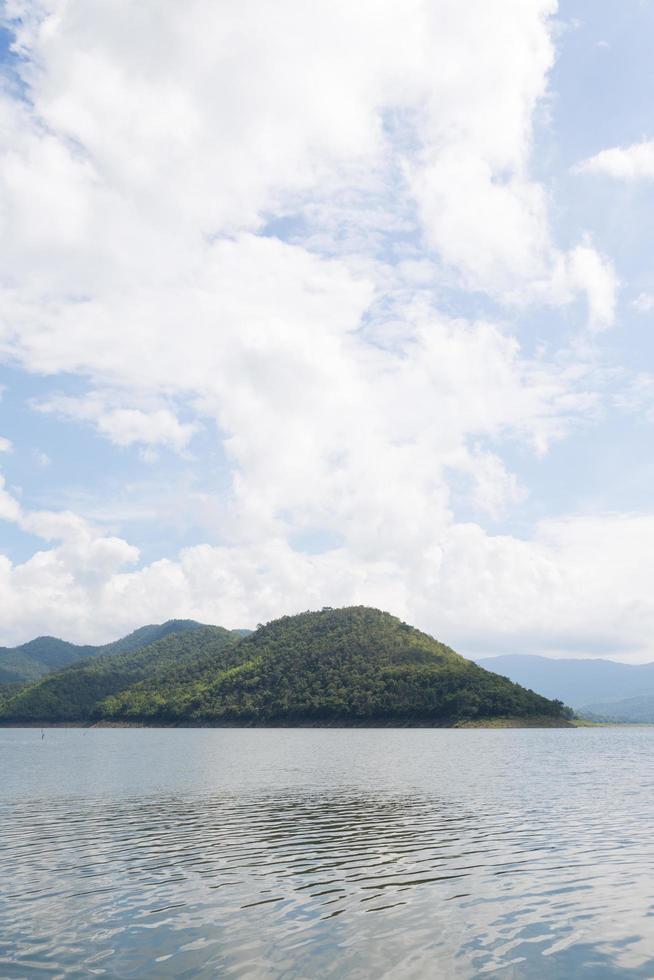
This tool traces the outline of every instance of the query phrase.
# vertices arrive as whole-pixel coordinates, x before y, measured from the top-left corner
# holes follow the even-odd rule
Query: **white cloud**
[[[100,433],[116,445],[123,446],[141,444],[147,447],[166,446],[178,452],[184,450],[198,429],[198,423],[181,423],[169,409],[161,408],[145,411],[139,408],[109,408],[111,396],[95,392],[81,398],[60,395],[32,403],[39,411],[58,414],[66,418],[92,422]]]
[[[5,489],[5,479],[0,474],[0,520],[4,520],[14,522],[18,520],[20,516],[20,506],[15,496]]]
[[[602,175],[624,180],[645,179],[654,179],[654,141],[646,140],[626,147],[614,147],[603,151],[578,163],[573,169],[574,173],[583,174]]]
[[[59,296],[53,311],[72,339],[80,340],[91,309],[72,309],[71,299],[90,297],[106,306],[104,287],[114,296],[130,290],[139,320],[154,288],[167,284],[191,290],[203,259],[203,237],[258,230],[268,215],[292,212],[331,189],[321,213],[339,213],[343,200],[358,195],[357,222],[366,220],[370,194],[376,194],[379,220],[403,198],[403,221],[419,225],[417,229],[466,285],[499,296],[529,296],[530,288],[551,277],[558,255],[550,240],[544,190],[528,176],[532,113],[546,92],[547,73],[555,56],[546,19],[557,10],[555,0],[507,0],[493,8],[478,0],[463,13],[455,0],[442,0],[437,9],[419,0],[412,2],[304,5],[288,0],[272,9],[255,2],[222,4],[220,10],[198,0],[192,9],[142,10],[127,46],[113,18],[101,4],[51,1],[41,23],[28,3],[12,5],[25,19],[20,42],[35,110],[11,101],[4,106],[5,126],[12,148],[0,172],[6,190],[6,241],[11,243],[9,276],[38,268],[44,292]],[[55,366],[46,324],[38,326],[38,345],[46,365]],[[21,334],[34,317],[13,308]],[[97,361],[107,356],[108,339],[98,337]],[[103,332],[119,328],[119,321],[106,319]],[[152,346],[140,346],[141,357],[152,356]]]
[[[627,382],[613,397],[614,403],[618,409],[637,415],[639,419],[650,423],[654,421],[654,376],[651,372],[641,371],[629,378]]]
[[[158,560],[134,572],[126,569],[137,553],[123,540],[104,536],[71,516],[32,515],[24,523],[32,532],[61,539],[61,543],[14,567],[7,559],[0,560],[0,587],[5,637],[10,643],[46,630],[82,641],[104,641],[147,621],[159,621],[171,616],[188,616],[233,627],[253,624],[286,612],[359,601],[390,609],[471,655],[512,650],[580,654],[599,653],[650,660],[654,612],[647,587],[654,569],[654,517],[609,515],[544,522],[531,540],[522,541],[506,536],[490,536],[475,524],[461,524],[426,535],[413,567],[398,559],[375,557],[365,564],[354,562],[348,549],[336,549],[321,555],[299,554],[279,538],[246,547],[200,545],[183,551],[176,560]]]
[[[549,21],[555,0],[505,0],[501,3],[405,0],[318,3],[193,0],[189,5],[139,5],[126,19],[123,5],[91,0],[12,1],[8,12],[22,18],[18,37],[26,99],[0,94],[0,124],[5,150],[0,162],[1,352],[34,373],[79,375],[88,393],[42,398],[40,409],[90,424],[117,446],[137,445],[147,462],[164,446],[182,454],[200,424],[213,424],[230,468],[230,492],[209,508],[214,541],[129,571],[138,554],[128,542],[73,514],[23,513],[11,496],[2,499],[7,517],[54,544],[25,563],[0,567],[0,601],[7,638],[54,630],[78,639],[105,639],[148,620],[186,615],[235,627],[308,605],[365,601],[393,609],[442,635],[480,644],[490,633],[495,608],[495,635],[545,636],[555,620],[577,637],[596,612],[575,581],[587,564],[569,553],[568,537],[528,542],[489,537],[478,525],[453,523],[450,479],[463,477],[474,510],[498,518],[525,493],[501,455],[507,439],[540,456],[596,403],[588,367],[580,355],[525,354],[504,317],[446,315],[439,307],[443,289],[477,291],[514,312],[532,303],[558,308],[585,294],[593,331],[612,324],[617,283],[611,264],[583,237],[567,251],[556,246],[549,224],[547,191],[531,173],[532,127],[554,57]],[[295,534],[317,527],[343,543],[319,557],[301,554],[288,544]],[[631,640],[641,644],[644,633],[636,623]]]
[[[566,272],[567,283],[573,287],[586,292],[588,304],[588,322],[591,330],[600,331],[613,325],[617,299],[618,281],[610,262],[602,257],[588,243],[576,247],[568,254]]]
[[[508,470],[500,458],[495,454],[476,446],[461,459],[458,468],[463,472],[467,472],[473,483],[473,489],[469,500],[478,510],[496,520],[503,516],[511,505],[523,500],[526,495],[526,489],[520,485],[515,475]]]
[[[522,648],[526,651],[584,653],[597,652],[619,658],[624,654],[641,659],[652,658],[651,632],[654,608],[648,599],[645,582],[652,560],[654,537],[654,519],[650,516],[606,514],[542,522],[531,540],[520,541],[507,537],[489,537],[473,526],[453,528],[452,545],[442,572],[446,595],[444,601],[457,601],[457,612],[451,619],[451,630],[459,629],[469,637],[461,639],[464,648],[489,649],[489,638],[498,653]],[[456,617],[473,625],[469,627],[456,626]]]
[[[0,436],[0,452],[10,452],[13,450],[13,446],[12,442],[8,438]]]
[[[631,305],[639,313],[645,314],[654,310],[654,295],[646,292],[641,292]]]
[[[16,498],[3,488],[5,484],[0,476],[0,519],[16,524],[21,529],[46,541],[56,542],[54,547],[38,551],[26,562],[14,566],[6,557],[0,557],[0,604],[6,617],[6,634],[9,638],[45,632],[67,632],[73,637],[103,629],[92,625],[94,610],[107,585],[120,570],[138,560],[138,550],[121,539],[107,534],[71,512],[27,511],[22,508]]]

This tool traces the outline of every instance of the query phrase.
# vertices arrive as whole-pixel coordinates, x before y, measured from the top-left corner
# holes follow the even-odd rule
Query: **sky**
[[[471,656],[517,653],[654,661],[654,253],[654,140],[651,0],[328,0],[220,0],[140,0],[6,0],[0,42],[0,644],[16,644],[45,632],[80,642],[105,642],[145,623],[184,617],[240,628],[301,610],[363,603],[388,610]]]

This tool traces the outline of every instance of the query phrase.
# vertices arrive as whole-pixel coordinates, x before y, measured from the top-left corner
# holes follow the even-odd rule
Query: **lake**
[[[654,977],[654,728],[575,730],[249,730],[45,729],[0,729],[0,976],[7,977],[369,978],[574,978]]]

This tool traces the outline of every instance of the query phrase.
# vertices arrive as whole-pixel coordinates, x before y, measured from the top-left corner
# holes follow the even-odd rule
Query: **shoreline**
[[[41,729],[67,728],[82,729],[149,729],[162,730],[191,729],[283,730],[306,729],[391,729],[395,730],[418,729],[465,730],[480,729],[570,729],[582,727],[567,719],[538,717],[533,719],[519,718],[501,718],[470,720],[447,723],[424,721],[390,722],[369,720],[358,722],[344,721],[252,724],[231,722],[197,723],[185,722],[174,724],[117,721],[23,722],[0,722],[0,728]]]

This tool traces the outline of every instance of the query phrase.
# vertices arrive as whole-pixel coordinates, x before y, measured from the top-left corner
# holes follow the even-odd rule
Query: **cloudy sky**
[[[0,643],[17,643],[46,632],[80,641],[105,641],[144,623],[186,616],[235,628],[323,604],[367,603],[390,610],[471,655],[518,652],[654,660],[654,253],[654,140],[651,0],[315,0],[187,0],[6,0],[0,43],[0,250]]]

